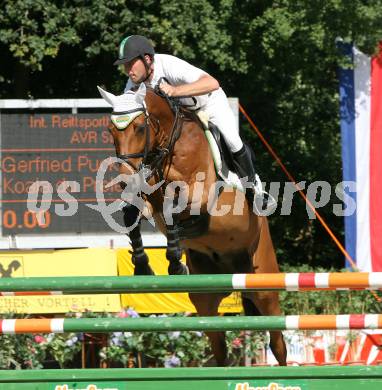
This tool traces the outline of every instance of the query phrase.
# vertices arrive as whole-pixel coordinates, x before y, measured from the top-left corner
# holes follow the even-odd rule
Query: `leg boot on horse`
[[[149,264],[149,260],[147,255],[144,250],[144,246],[143,246],[140,228],[140,222],[138,222],[137,226],[131,230],[128,235],[131,241],[132,251],[132,262],[134,266],[134,275],[155,275]],[[126,228],[132,227],[136,223],[138,218],[140,218],[138,208],[130,204],[126,204],[122,209],[124,223]]]

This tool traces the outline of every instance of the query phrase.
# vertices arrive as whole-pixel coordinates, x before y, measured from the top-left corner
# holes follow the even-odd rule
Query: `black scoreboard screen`
[[[19,234],[70,233],[113,232],[100,212],[87,205],[97,205],[97,185],[107,205],[120,199],[121,188],[118,184],[105,189],[105,185],[118,175],[118,166],[110,163],[101,183],[96,180],[98,168],[105,159],[115,154],[112,136],[108,131],[109,115],[104,113],[68,114],[55,113],[49,114],[1,113],[0,119],[1,171],[1,215],[2,235]],[[44,189],[50,190],[50,196],[44,200],[45,204],[41,211],[35,210],[28,201],[28,192],[35,181],[44,184],[40,187],[41,195],[37,202],[43,203],[42,196]],[[122,212],[116,212],[112,217],[122,226]]]

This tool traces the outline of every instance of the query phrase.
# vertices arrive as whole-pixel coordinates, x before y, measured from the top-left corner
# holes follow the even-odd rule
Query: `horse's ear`
[[[146,94],[146,85],[143,83],[141,83],[136,93],[135,94],[135,99],[138,104],[143,105],[144,105],[144,102]]]
[[[110,93],[98,86],[97,87],[101,95],[104,99],[107,102],[112,106],[114,107],[114,104],[116,96],[111,93]]]

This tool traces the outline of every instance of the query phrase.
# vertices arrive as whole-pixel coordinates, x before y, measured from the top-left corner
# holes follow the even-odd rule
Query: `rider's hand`
[[[165,82],[161,82],[160,86],[159,84],[159,89],[169,97],[176,96],[176,87],[169,84]]]

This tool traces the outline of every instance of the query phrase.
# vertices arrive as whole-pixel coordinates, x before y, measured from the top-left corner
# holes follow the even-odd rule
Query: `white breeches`
[[[223,90],[220,87],[219,90],[212,92],[211,96],[209,97],[206,105],[201,109],[209,115],[209,120],[216,125],[223,136],[232,153],[239,151],[242,147],[243,143],[239,135],[239,131],[236,119],[232,111],[227,98]]]

